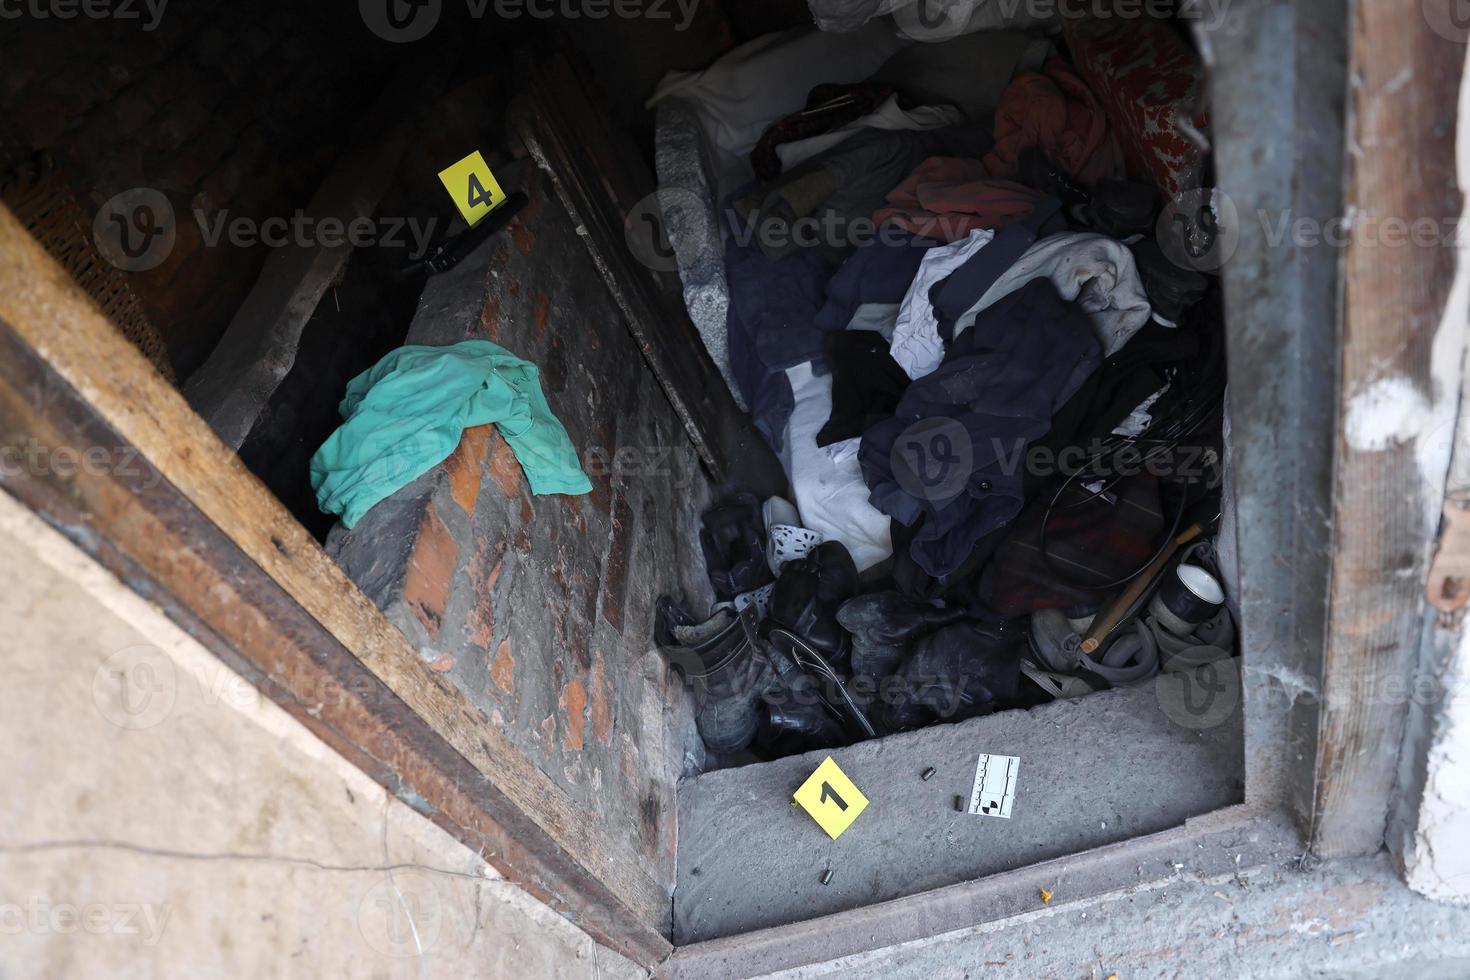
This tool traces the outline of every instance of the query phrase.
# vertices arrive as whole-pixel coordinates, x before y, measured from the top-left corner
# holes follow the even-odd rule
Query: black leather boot
[[[824,542],[805,558],[787,562],[783,567],[772,596],[770,619],[772,625],[797,634],[829,660],[835,662],[844,659],[849,650],[848,635],[837,620],[838,609],[858,591],[858,575],[851,556],[841,542]]]

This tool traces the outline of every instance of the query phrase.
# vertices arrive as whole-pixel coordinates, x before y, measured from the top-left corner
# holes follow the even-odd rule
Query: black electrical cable
[[[1069,585],[1089,591],[1105,591],[1126,585],[1145,571],[1167,550],[1179,530],[1190,502],[1188,492],[1181,488],[1180,502],[1168,533],[1148,561],[1128,575],[1104,584],[1085,584],[1056,566],[1047,547],[1047,529],[1060,499],[1070,485],[1090,473],[1098,461],[1113,455],[1130,445],[1150,445],[1141,462],[1146,463],[1165,453],[1175,451],[1183,440],[1195,434],[1215,417],[1223,415],[1223,398],[1227,380],[1224,368],[1223,337],[1212,331],[1212,342],[1205,356],[1203,370],[1191,371],[1176,367],[1166,372],[1167,386],[1155,407],[1150,425],[1140,435],[1106,442],[1098,451],[1063,482],[1050,501],[1043,515],[1039,535],[1040,556],[1047,570]],[[1080,507],[1104,495],[1126,477],[1122,474],[1116,474],[1082,499],[1061,509]]]

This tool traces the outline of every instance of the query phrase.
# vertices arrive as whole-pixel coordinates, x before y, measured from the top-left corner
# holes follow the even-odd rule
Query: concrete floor
[[[1187,819],[1235,804],[1242,800],[1242,753],[1239,717],[1201,733],[1178,727],[1163,714],[1153,684],[913,732],[833,751],[831,756],[871,802],[841,838],[832,842],[807,813],[789,806],[792,793],[829,753],[813,753],[759,765],[704,774],[680,783],[678,882],[674,898],[675,943],[683,945],[814,918],[998,873],[1178,826]],[[955,812],[954,796],[969,797],[980,752],[1020,757],[1018,787],[1010,820]],[[932,765],[938,772],[927,782],[919,774]],[[828,867],[834,872],[829,886],[819,880]]]
[[[1152,883],[1065,906],[1046,908],[953,933],[766,976],[783,980],[882,978],[886,980],[964,980],[994,977],[1028,977],[1140,980],[1310,978],[1349,980],[1408,978],[1415,980],[1459,980],[1470,975],[1470,910],[1439,904],[1411,893],[1398,878],[1385,854],[1370,858],[1327,862],[1304,872],[1291,862],[1226,874],[1201,874],[1188,862],[1164,885]]]

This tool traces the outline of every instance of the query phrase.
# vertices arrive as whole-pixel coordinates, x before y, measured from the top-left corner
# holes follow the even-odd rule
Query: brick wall
[[[361,107],[371,100],[393,50],[364,30],[354,4],[276,3],[262,4],[207,0],[167,3],[154,30],[143,30],[150,17],[142,1],[117,8],[138,12],[142,19],[38,18],[30,14],[0,22],[0,172],[39,150],[49,151],[88,214],[119,191],[142,186],[164,191],[180,220],[178,242],[168,260],[154,270],[129,274],[182,379],[206,357],[260,270],[265,248],[205,247],[190,210],[196,205],[257,217],[289,214],[305,204],[340,149],[336,141]]]
[[[660,593],[682,589],[709,603],[695,529],[709,492],[684,431],[648,369],[568,216],[539,174],[526,183],[532,202],[515,222],[451,273],[431,279],[406,342],[440,345],[475,337],[487,338],[540,366],[546,396],[580,451],[595,490],[583,497],[531,496],[514,455],[492,426],[468,431],[452,458],[370,511],[350,532],[338,526],[327,548],[409,637],[432,667],[443,672],[611,836],[635,841],[656,879],[672,887],[675,838],[674,790],[691,726],[685,696],[651,646],[654,601]]]

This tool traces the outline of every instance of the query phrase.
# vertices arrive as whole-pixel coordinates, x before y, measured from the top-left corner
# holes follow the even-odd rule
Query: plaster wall
[[[287,977],[357,976],[636,977],[645,973],[530,897],[421,815],[387,794],[152,607],[7,496],[0,493],[0,663],[10,694],[0,720],[0,778],[9,789],[0,798],[0,977],[258,976]]]

